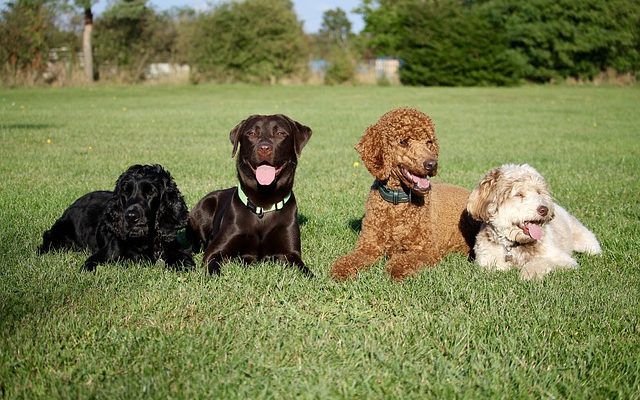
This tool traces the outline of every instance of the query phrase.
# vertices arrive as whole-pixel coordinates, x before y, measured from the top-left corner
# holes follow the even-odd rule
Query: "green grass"
[[[0,398],[409,398],[640,398],[640,178],[640,88],[586,87],[460,88],[205,86],[101,87],[86,89],[25,89],[0,91],[0,384]],[[451,255],[435,268],[401,284],[393,283],[378,264],[352,282],[334,283],[327,274],[334,259],[352,249],[358,236],[352,227],[363,215],[364,200],[372,180],[352,148],[365,128],[386,111],[401,104],[416,107],[433,116],[441,146],[439,180],[472,188],[487,170],[506,162],[529,162],[547,177],[556,199],[597,234],[605,250],[601,257],[578,256],[580,269],[550,274],[542,283],[520,281],[516,272],[492,273],[480,270],[461,256]],[[295,190],[302,219],[303,257],[317,277],[311,281],[277,264],[265,263],[246,269],[234,262],[226,266],[220,278],[208,278],[203,272],[173,273],[158,265],[101,265],[95,275],[78,272],[86,254],[61,253],[38,256],[34,253],[42,234],[70,202],[87,191],[112,188],[117,176],[132,163],[161,163],[172,172],[190,207],[209,190],[235,185],[235,175],[228,134],[238,121],[253,113],[284,113],[312,127],[314,132],[298,167]]]

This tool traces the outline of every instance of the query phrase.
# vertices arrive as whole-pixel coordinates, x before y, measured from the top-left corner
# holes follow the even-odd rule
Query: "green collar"
[[[178,231],[176,235],[176,239],[182,249],[191,249],[191,244],[187,237],[186,232],[186,228],[183,228]]]
[[[281,210],[290,198],[292,193],[291,192],[282,200],[274,204],[268,208],[259,207],[252,203],[250,199],[246,195],[241,188],[239,183],[237,187],[238,191],[238,195],[242,203],[245,205],[261,219],[265,213]]]
[[[402,190],[393,190],[388,187],[382,182],[378,180],[375,180],[372,186],[372,189],[377,189],[382,198],[386,201],[396,205],[400,203],[407,203],[411,202],[411,192],[408,194]]]

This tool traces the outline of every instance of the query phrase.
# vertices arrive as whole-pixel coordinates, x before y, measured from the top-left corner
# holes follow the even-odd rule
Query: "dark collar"
[[[385,183],[376,179],[372,185],[372,189],[377,189],[382,198],[386,201],[396,205],[400,203],[407,203],[411,202],[411,192],[407,193],[403,190],[394,190],[387,187]]]
[[[506,238],[500,236],[492,225],[485,222],[484,224],[492,231],[494,236],[494,240],[502,247],[505,253],[504,260],[506,262],[513,263],[514,259],[512,252],[512,250],[529,245],[530,244],[519,243],[521,242],[512,241]],[[504,238],[504,240],[500,239]]]
[[[290,198],[292,193],[291,192],[282,200],[278,202],[267,208],[260,207],[255,205],[246,195],[241,188],[240,184],[238,184],[237,189],[239,198],[244,205],[248,208],[260,218],[264,217],[264,213],[266,213],[281,210]]]

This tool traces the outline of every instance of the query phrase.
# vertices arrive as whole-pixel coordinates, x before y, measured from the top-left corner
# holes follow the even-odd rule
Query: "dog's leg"
[[[566,244],[566,250],[570,252],[573,251],[595,255],[601,254],[602,251],[599,243],[594,234],[588,229],[574,216],[565,209],[559,205],[555,203],[556,213],[556,220],[560,220],[564,221],[563,228],[564,226],[563,234],[561,238]]]
[[[312,272],[304,263],[301,258],[299,254],[292,253],[290,254],[286,254],[276,255],[272,256],[277,260],[287,265],[295,266],[302,274],[308,278],[312,278],[315,276]]]
[[[38,247],[37,252],[40,255],[55,250],[73,246],[73,238],[75,235],[75,230],[72,223],[65,219],[58,219],[51,228],[43,233],[43,243]]]
[[[332,266],[331,275],[334,280],[345,280],[351,278],[355,278],[358,272],[367,268],[374,264],[384,253],[382,247],[376,246],[361,240],[354,251],[338,259]]]
[[[205,263],[207,267],[207,270],[210,275],[214,275],[219,276],[221,273],[221,265],[225,258],[222,254],[216,253],[209,256],[205,258]]]
[[[505,248],[489,240],[485,237],[480,235],[483,233],[479,234],[474,250],[475,256],[475,262],[480,266],[488,270],[493,270],[502,271],[507,270],[513,267],[513,262],[507,261],[509,257]]]
[[[43,237],[43,242],[37,249],[37,254],[40,255],[44,254],[53,250],[57,248],[62,246],[57,245],[59,246],[54,245],[54,241],[55,237],[50,230],[44,232]]]
[[[572,217],[571,229],[572,229],[573,251],[594,255],[598,255],[602,253],[601,247],[595,235],[576,219]]]
[[[389,273],[394,280],[400,281],[407,277],[416,273],[420,270],[426,267],[433,267],[441,259],[425,252],[407,252],[403,253],[398,253],[391,256],[388,261],[386,267],[387,272]]]
[[[563,268],[574,268],[578,266],[578,262],[569,255],[562,253],[558,253],[551,257],[541,257],[535,258],[521,266],[520,275],[523,280],[542,279],[547,274],[556,269]]]
[[[84,271],[91,272],[95,272],[97,265],[103,263],[105,260],[105,255],[103,255],[107,252],[103,252],[99,251],[99,252],[92,254],[84,263],[82,267],[83,272]]]
[[[112,240],[93,254],[87,259],[83,265],[82,270],[90,272],[95,272],[97,265],[107,262],[117,260],[120,254],[118,245],[116,240]]]
[[[192,270],[196,267],[190,249],[184,249],[176,239],[171,241],[162,243],[163,253],[163,257],[167,266],[177,270]]]
[[[222,263],[230,258],[239,257],[245,262],[250,262],[254,259],[257,259],[257,254],[249,253],[246,250],[258,247],[251,244],[245,236],[241,235],[235,235],[227,233],[223,240],[219,237],[212,239],[204,252],[203,261],[209,274],[214,275],[220,275]]]

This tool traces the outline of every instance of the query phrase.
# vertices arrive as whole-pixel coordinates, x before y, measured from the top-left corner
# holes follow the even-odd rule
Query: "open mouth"
[[[518,224],[518,227],[528,236],[535,240],[540,240],[543,234],[542,221],[526,221],[523,223]]]
[[[417,193],[423,194],[427,192],[431,189],[431,184],[428,175],[418,175],[411,172],[403,166],[400,166],[401,175],[405,184],[413,191]]]
[[[264,163],[256,167],[245,161],[250,167],[255,175],[257,181],[259,185],[266,186],[270,185],[274,182],[276,178],[287,164],[289,162],[286,162],[279,167],[275,167],[266,163]]]

